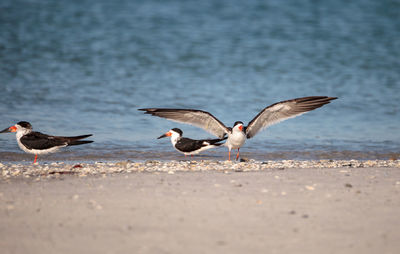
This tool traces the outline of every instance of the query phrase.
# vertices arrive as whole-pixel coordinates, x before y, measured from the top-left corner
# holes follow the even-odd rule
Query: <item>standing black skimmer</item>
[[[246,127],[244,126],[243,122],[239,121],[235,122],[232,128],[226,126],[218,119],[208,112],[200,110],[190,109],[151,108],[137,109],[142,111],[146,111],[145,114],[149,114],[178,122],[190,124],[204,129],[217,137],[222,138],[226,135],[228,136],[225,145],[229,150],[229,161],[231,156],[231,149],[238,149],[236,159],[239,159],[239,150],[247,139],[254,137],[258,132],[272,125],[293,117],[298,116],[327,104],[332,100],[337,99],[337,97],[317,96],[311,96],[309,97],[305,97],[282,101],[271,105],[265,108],[256,116],[250,121]]]
[[[224,143],[218,143],[220,142],[226,139],[227,138],[217,139],[210,139],[196,140],[184,137],[182,137],[183,131],[178,128],[173,128],[166,133],[157,138],[160,139],[166,137],[171,137],[171,142],[174,148],[185,155],[194,155],[199,153],[202,151],[207,150],[211,148],[217,147],[223,144]]]
[[[24,151],[28,153],[35,154],[35,158],[33,163],[36,163],[38,154],[45,154],[55,152],[62,147],[91,143],[94,141],[82,141],[79,139],[83,139],[93,135],[91,134],[87,135],[75,136],[71,137],[55,136],[48,135],[38,132],[33,131],[30,123],[25,121],[21,121],[15,125],[0,131],[0,133],[12,132],[16,132],[16,137],[19,147]]]

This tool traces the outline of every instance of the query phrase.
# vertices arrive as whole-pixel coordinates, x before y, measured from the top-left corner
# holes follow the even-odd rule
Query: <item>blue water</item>
[[[304,96],[319,95],[335,96],[340,98],[322,108],[271,127],[247,142],[242,151],[250,157],[262,158],[275,153],[277,158],[364,158],[387,157],[400,152],[400,1],[369,0],[341,1],[272,1],[241,0],[219,1],[97,0],[62,1],[44,0],[1,0],[0,8],[0,130],[22,120],[31,122],[35,130],[56,135],[73,135],[93,133],[94,144],[72,148],[63,153],[46,157],[49,161],[56,156],[79,156],[84,153],[87,158],[121,159],[166,158],[176,154],[167,139],[157,140],[158,136],[174,127],[182,128],[185,137],[204,138],[211,136],[201,129],[145,115],[137,108],[152,107],[194,108],[209,111],[230,127],[237,120],[248,122],[263,108],[278,101]],[[2,161],[32,159],[18,149],[13,134],[1,134],[0,139],[0,156]],[[220,158],[226,156],[226,150],[222,148],[204,154]]]

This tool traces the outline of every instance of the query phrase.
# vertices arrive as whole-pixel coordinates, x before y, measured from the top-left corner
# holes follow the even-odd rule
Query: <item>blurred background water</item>
[[[340,98],[322,108],[271,127],[247,142],[241,151],[245,156],[257,159],[379,158],[396,157],[400,152],[400,2],[395,0],[316,1],[274,0],[267,1],[161,0],[1,0],[0,6],[0,130],[22,120],[31,122],[35,130],[56,135],[73,135],[93,133],[94,144],[66,149],[65,153],[48,156],[48,160],[79,158],[102,160],[169,158],[182,158],[173,149],[169,140],[155,140],[158,136],[174,127],[182,128],[185,137],[206,138],[211,136],[201,129],[145,115],[137,108],[152,107],[195,108],[211,112],[228,126],[239,119],[247,124],[262,108],[279,101],[303,96],[318,95],[336,96]],[[0,161],[32,160],[18,148],[13,134],[1,134],[0,139]],[[205,157],[226,158],[226,148],[206,152]]]

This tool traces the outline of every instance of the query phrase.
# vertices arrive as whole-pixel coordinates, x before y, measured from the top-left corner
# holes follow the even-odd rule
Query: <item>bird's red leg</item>
[[[231,151],[229,149],[228,156],[229,154],[229,159],[228,159],[230,162],[231,158]]]
[[[236,155],[236,160],[238,160],[239,156],[239,149],[241,148],[238,148],[237,157]]]
[[[38,155],[36,153],[33,164],[35,164],[37,160]]]
[[[186,159],[186,154],[184,154],[185,156]]]
[[[192,159],[193,158],[193,154],[191,154]]]

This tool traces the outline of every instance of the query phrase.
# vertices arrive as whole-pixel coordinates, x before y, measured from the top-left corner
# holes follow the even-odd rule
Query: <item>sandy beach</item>
[[[1,253],[397,253],[400,247],[400,222],[398,218],[400,211],[400,161],[276,161],[260,162],[254,161],[238,163],[209,161],[148,161],[138,163],[127,161],[109,163],[73,164],[58,163],[36,165],[1,164],[2,176],[0,183],[0,243]]]

